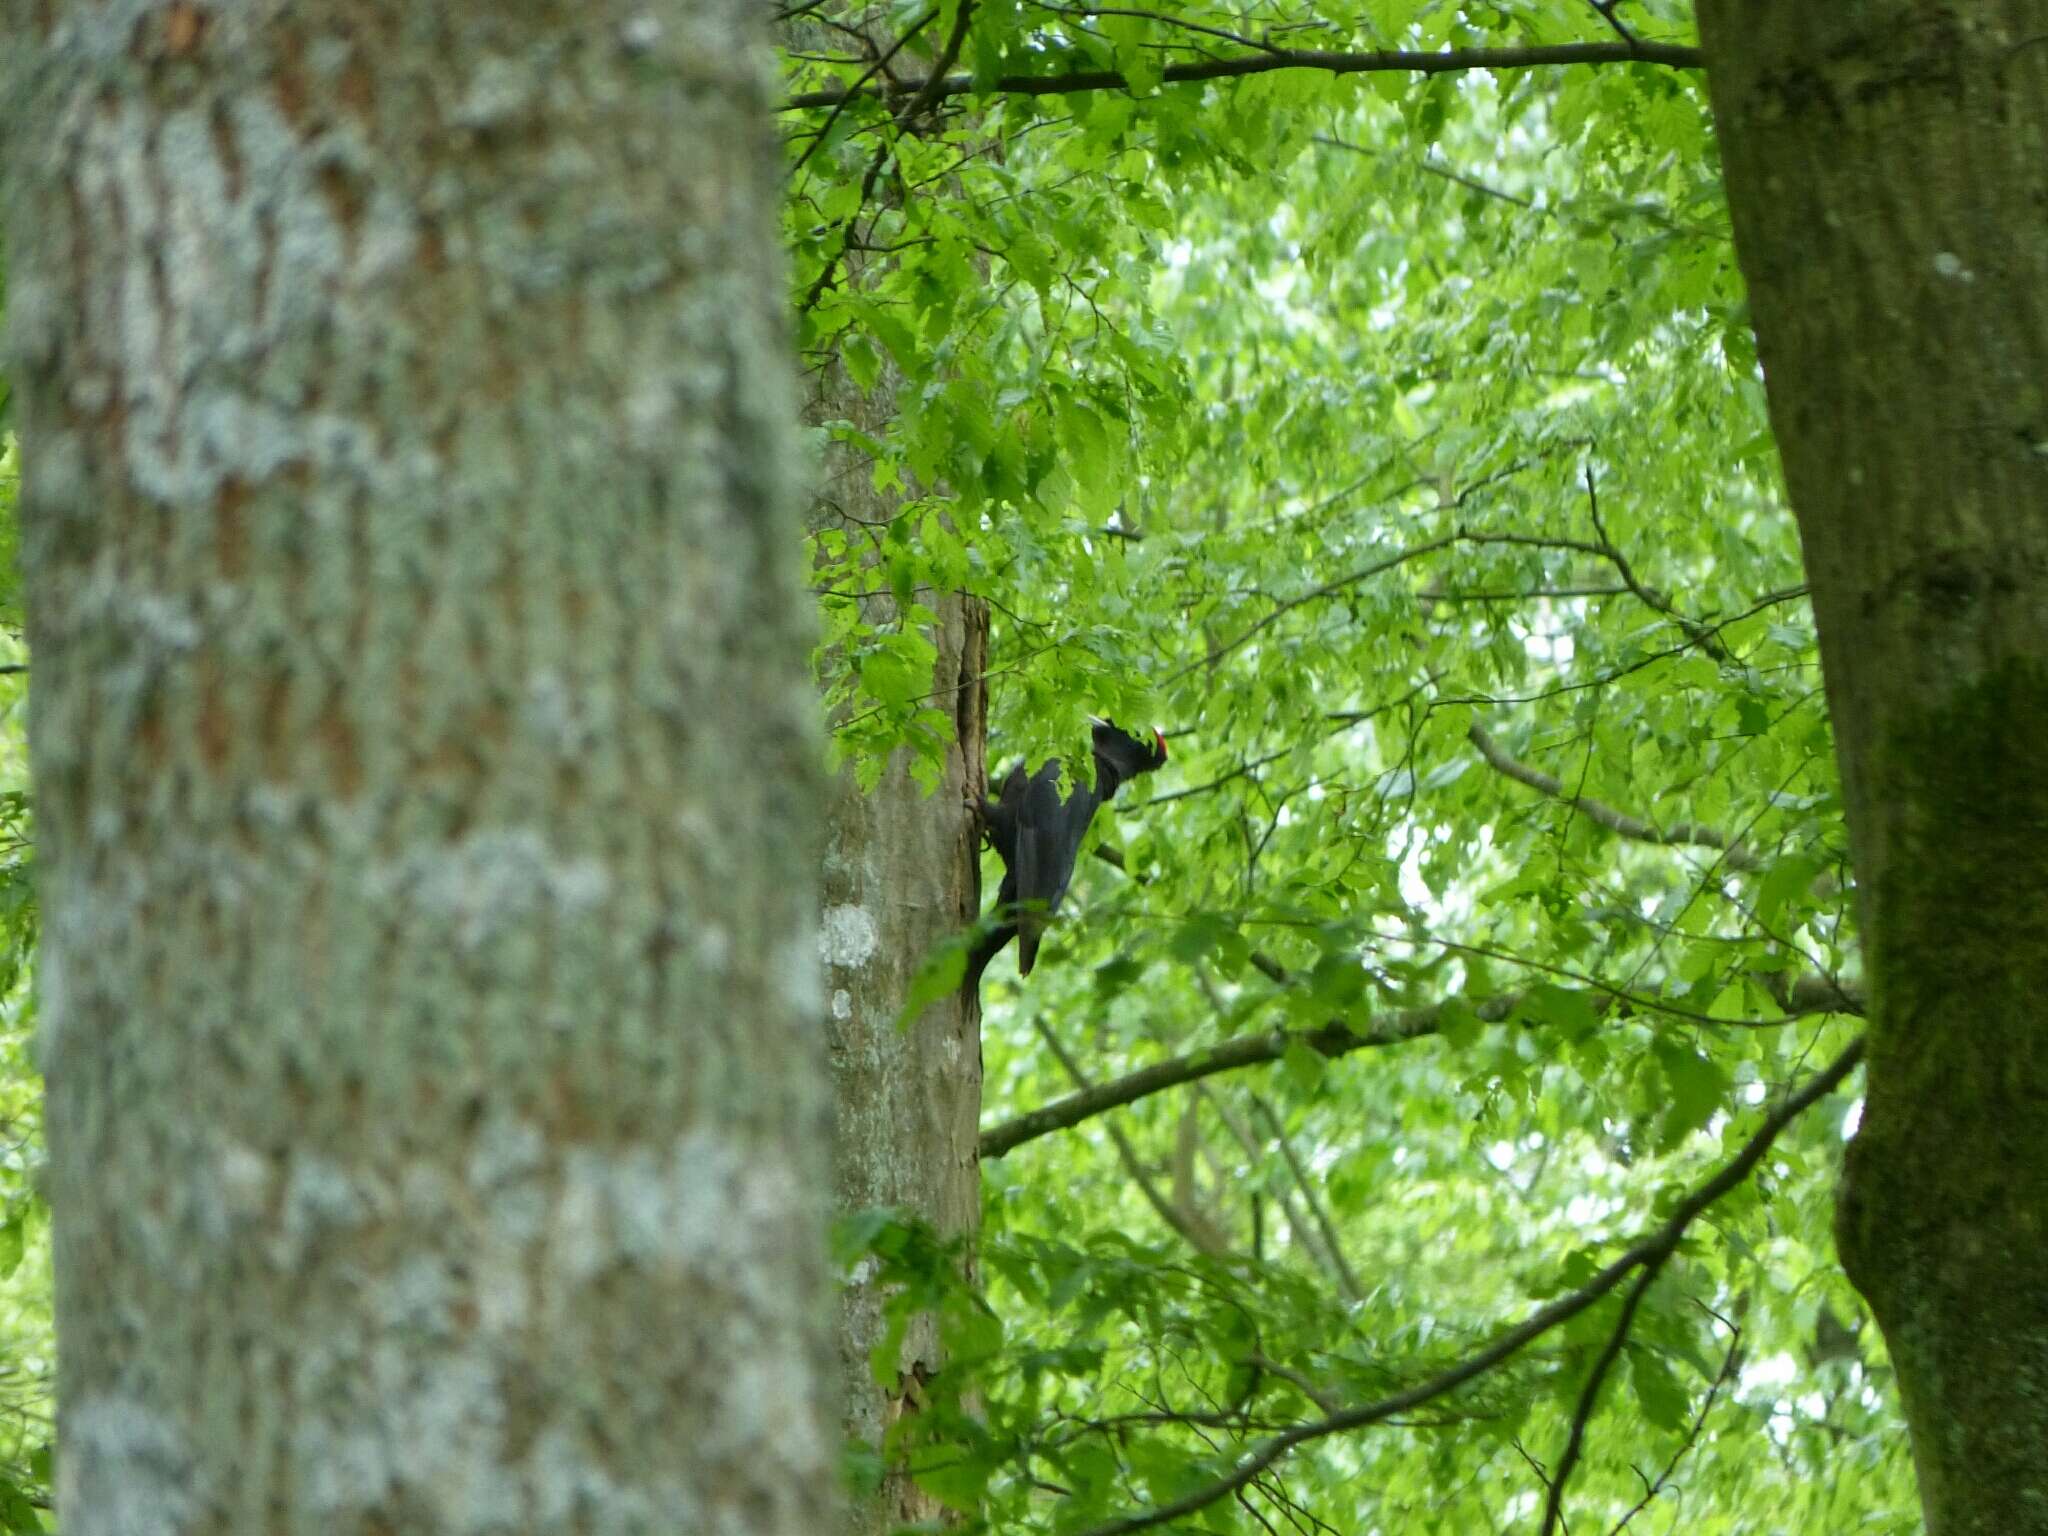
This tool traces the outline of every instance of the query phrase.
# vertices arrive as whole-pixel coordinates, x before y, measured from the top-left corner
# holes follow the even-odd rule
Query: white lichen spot
[[[473,1293],[477,1306],[477,1331],[485,1336],[502,1336],[523,1328],[529,1320],[531,1301],[528,1281],[521,1262],[512,1251],[482,1254],[476,1265]]]
[[[267,1203],[272,1181],[272,1167],[268,1158],[245,1142],[233,1141],[220,1148],[217,1155],[214,1189],[218,1197],[218,1211],[224,1226],[241,1225],[261,1215]]]
[[[421,1527],[473,1536],[519,1528],[520,1495],[504,1475],[505,1397],[496,1369],[483,1354],[390,1341],[374,1347],[361,1394],[324,1395],[310,1403],[293,1440],[294,1479],[310,1512],[332,1519],[404,1496],[427,1512]]]
[[[755,1459],[767,1454],[775,1461],[782,1486],[798,1485],[824,1471],[828,1458],[828,1443],[816,1404],[823,1398],[800,1334],[777,1333],[757,1340],[757,1347],[740,1356],[718,1381],[717,1410],[707,1416],[701,1439],[702,1448],[717,1456]]]
[[[144,593],[134,599],[130,612],[135,628],[152,645],[169,650],[187,650],[197,645],[201,638],[200,626],[182,600],[155,593]]]
[[[375,277],[397,272],[413,259],[418,243],[418,232],[413,219],[412,204],[380,182],[373,189],[369,198],[358,243],[357,265],[360,276]]]
[[[485,129],[503,124],[522,114],[535,94],[535,74],[524,62],[500,57],[487,57],[478,64],[451,115],[459,126],[474,129]]]
[[[538,911],[550,908],[563,917],[575,917],[597,906],[611,893],[611,877],[604,865],[592,858],[557,860],[544,835],[531,828],[482,830],[457,843],[380,867],[371,877],[373,898],[387,902],[409,896],[422,913],[442,921],[462,948],[474,950],[509,931],[524,930]]]
[[[606,1151],[584,1146],[572,1149],[564,1160],[548,1251],[559,1273],[574,1287],[621,1265],[725,1281],[786,1244],[792,1220],[809,1210],[808,1186],[776,1149],[754,1146],[716,1130],[699,1128],[679,1136],[664,1156],[645,1146]]]
[[[371,1302],[382,1334],[411,1338],[442,1337],[452,1332],[452,1312],[459,1290],[444,1258],[430,1253],[415,1253],[406,1257],[376,1281]]]
[[[1937,275],[1947,279],[1967,283],[1974,282],[1975,275],[1956,253],[1945,251],[1935,253],[1932,264]]]
[[[383,1502],[390,1490],[391,1470],[382,1437],[369,1428],[342,1428],[311,1419],[302,1423],[293,1436],[293,1451],[301,1500],[316,1515],[329,1516]]]
[[[467,1195],[447,1170],[434,1162],[416,1160],[407,1164],[398,1177],[399,1206],[404,1218],[418,1227],[431,1230],[455,1219],[458,1209],[467,1203]]]
[[[848,990],[841,988],[834,991],[831,997],[831,1013],[835,1020],[845,1021],[852,1017],[852,997]]]
[[[35,1064],[46,1079],[58,1074],[65,1026],[68,1022],[70,993],[66,960],[69,945],[61,942],[52,943],[47,935],[58,926],[48,921],[46,912],[45,936],[36,953],[35,989],[37,996],[34,1054]]]
[[[607,1159],[597,1150],[578,1147],[568,1152],[561,1178],[561,1189],[554,1208],[553,1239],[547,1250],[555,1266],[572,1287],[586,1283],[610,1266],[613,1256],[607,1216]]]
[[[546,1148],[543,1132],[531,1122],[504,1108],[493,1108],[473,1137],[468,1173],[473,1186],[480,1191],[489,1191],[507,1183],[524,1180],[539,1172],[544,1163]]]
[[[627,18],[620,27],[620,42],[628,53],[639,54],[652,50],[659,42],[664,30],[660,19],[651,12],[640,11]]]
[[[315,1240],[327,1234],[359,1224],[367,1218],[372,1204],[346,1167],[319,1154],[302,1150],[293,1154],[283,1196],[279,1236],[272,1246],[272,1257],[282,1268],[295,1268]]]
[[[819,937],[819,954],[827,966],[843,969],[856,969],[866,964],[877,952],[880,945],[878,929],[873,917],[862,907],[851,903],[831,906],[824,912]]]
[[[523,728],[544,750],[561,757],[577,756],[588,749],[592,732],[579,704],[576,691],[557,669],[541,667],[528,676],[521,712]]]
[[[730,967],[732,949],[731,933],[727,928],[714,922],[706,922],[696,932],[694,946],[700,962],[712,976],[724,975]]]
[[[54,355],[63,336],[67,310],[55,284],[37,278],[30,269],[15,274],[6,299],[6,353],[17,366],[26,367],[44,362]]]
[[[170,1417],[129,1396],[102,1394],[85,1397],[62,1416],[64,1454],[58,1463],[58,1505],[64,1512],[64,1527],[69,1536],[180,1536],[195,1518],[204,1490],[196,1486],[193,1463]]]
[[[649,446],[673,432],[677,409],[676,397],[663,376],[643,378],[628,394],[623,403],[623,414],[626,425],[636,445]]]
[[[545,1140],[538,1127],[508,1112],[493,1112],[474,1136],[467,1174],[473,1195],[481,1199],[492,1226],[508,1242],[517,1246],[536,1238],[544,1227],[548,1199],[541,1177],[545,1156]]]

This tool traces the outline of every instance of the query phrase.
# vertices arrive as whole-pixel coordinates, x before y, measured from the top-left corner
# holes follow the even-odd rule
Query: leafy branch
[[[1759,860],[1747,846],[1706,824],[1685,822],[1664,829],[1590,797],[1568,791],[1560,779],[1523,762],[1509,753],[1476,721],[1468,728],[1468,738],[1489,766],[1506,777],[1568,805],[1590,821],[1630,840],[1665,846],[1680,845],[1702,846],[1723,850],[1726,867],[1740,871],[1756,869]]]
[[[1170,1503],[1138,1511],[1089,1528],[1080,1536],[1120,1536],[1183,1519],[1237,1493],[1294,1450],[1317,1440],[1369,1426],[1450,1393],[1499,1366],[1537,1338],[1590,1308],[1638,1270],[1653,1270],[1669,1260],[1697,1216],[1745,1182],[1780,1133],[1810,1107],[1834,1091],[1862,1059],[1864,1047],[1860,1038],[1767,1117],[1762,1126],[1723,1167],[1680,1202],[1669,1219],[1637,1242],[1583,1286],[1548,1303],[1485,1347],[1427,1381],[1377,1400],[1345,1409],[1273,1436],[1240,1458],[1230,1472]]]
[[[1377,1016],[1362,1027],[1340,1017],[1310,1030],[1279,1028],[1243,1035],[1096,1084],[987,1129],[978,1140],[982,1159],[1001,1157],[1021,1145],[1169,1089],[1226,1072],[1280,1060],[1296,1047],[1309,1049],[1329,1059],[1443,1033],[1462,1009],[1485,1024],[1507,1021],[1530,994],[1511,990],[1470,1004],[1459,998]],[[1773,1026],[1818,1013],[1861,1014],[1862,1000],[1824,978],[1807,977],[1785,990],[1783,1018],[1763,1021]],[[1610,988],[1567,993],[1597,1015],[1627,1006],[1646,1012],[1658,1008],[1653,1000],[1624,998]],[[1722,1027],[1742,1027],[1744,1020],[1712,1020]]]

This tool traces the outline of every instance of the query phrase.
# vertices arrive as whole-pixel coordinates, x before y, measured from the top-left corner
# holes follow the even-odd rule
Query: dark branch
[[[1281,1059],[1292,1045],[1300,1044],[1331,1058],[1362,1049],[1393,1044],[1438,1033],[1447,1004],[1439,1004],[1375,1018],[1367,1029],[1355,1031],[1341,1019],[1309,1031],[1280,1029],[1238,1036],[1220,1044],[1167,1060],[1069,1095],[984,1131],[979,1140],[982,1159],[998,1158],[1022,1144],[1157,1093],[1227,1071]],[[1505,1018],[1522,998],[1519,992],[1487,999],[1473,1008],[1479,1017],[1492,1023]]]
[[[1311,1030],[1276,1029],[1243,1035],[1092,1086],[987,1129],[978,1140],[983,1159],[997,1158],[1028,1142],[1169,1089],[1229,1071],[1279,1060],[1296,1044],[1332,1059],[1363,1049],[1385,1047],[1441,1033],[1450,1001],[1375,1016],[1361,1028],[1339,1018]],[[1862,1000],[1823,978],[1806,977],[1786,989],[1781,1001],[1786,1017],[1761,1022],[1773,1027],[1803,1016],[1820,1013],[1861,1014]],[[1587,989],[1586,1001],[1597,1015],[1658,1008],[1655,1002],[1596,987]],[[1513,990],[1468,1006],[1482,1022],[1497,1023],[1511,1016],[1526,994]],[[1253,964],[1283,985],[1287,974],[1267,957],[1255,954]],[[1710,1020],[1716,1027],[1739,1028],[1750,1020]]]
[[[1549,1480],[1549,1487],[1539,1536],[1552,1536],[1562,1518],[1566,1485],[1582,1454],[1585,1434],[1605,1380],[1626,1343],[1642,1300],[1670,1255],[1668,1249],[1647,1259],[1635,1284],[1631,1287],[1609,1338],[1583,1386],[1573,1414],[1567,1442],[1554,1475]]]
[[[1642,1498],[1624,1514],[1608,1532],[1608,1536],[1616,1536],[1645,1508],[1657,1497],[1668,1484],[1680,1463],[1693,1448],[1720,1393],[1733,1378],[1740,1362],[1742,1337],[1740,1328],[1719,1318],[1719,1314],[1711,1314],[1731,1329],[1731,1340],[1721,1368],[1700,1406],[1686,1435],[1654,1481],[1647,1483]]]
[[[1237,78],[1280,70],[1301,69],[1340,75],[1367,73],[1450,74],[1480,69],[1499,70],[1566,66],[1645,63],[1686,70],[1702,68],[1702,55],[1698,48],[1671,44],[1606,42],[1510,48],[1482,48],[1433,52],[1386,51],[1355,53],[1305,49],[1275,49],[1167,65],[1161,75],[1166,84]],[[935,76],[920,80],[803,92],[785,99],[783,111],[833,107],[857,93],[888,98],[912,94],[928,102],[957,95],[1043,95],[1129,88],[1122,71],[1075,67],[1067,70],[1002,76],[979,88],[970,75]]]

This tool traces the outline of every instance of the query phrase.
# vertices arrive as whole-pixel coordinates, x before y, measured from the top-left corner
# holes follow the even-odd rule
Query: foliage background
[[[967,587],[993,609],[994,762],[1075,751],[1090,713],[1166,724],[1173,762],[1122,797],[1028,986],[999,960],[984,986],[990,1126],[1095,1082],[1257,1031],[1423,1027],[1332,1059],[1310,1047],[1082,1122],[985,1165],[987,1295],[960,1295],[932,1246],[878,1218],[850,1231],[903,1280],[902,1305],[944,1307],[959,1361],[916,1426],[924,1477],[997,1531],[1079,1531],[1202,1485],[1269,1433],[1426,1378],[1613,1257],[1752,1133],[1765,1107],[1852,1036],[1850,1010],[1787,1009],[1801,985],[1853,1001],[1857,982],[1843,827],[1795,532],[1778,484],[1698,73],[1648,63],[1345,76],[1307,69],[1172,85],[1169,65],[1284,48],[1353,52],[1692,40],[1684,5],[1403,0],[1104,8],[1019,0],[792,5],[783,66],[791,94],[962,70],[984,89],[936,98],[914,89],[784,113],[800,346],[897,401],[885,436],[835,424],[904,500],[886,528],[827,521],[812,540],[840,754],[868,767],[899,746],[936,761],[951,725],[918,624],[921,594]],[[1631,1322],[1565,1503],[1577,1528],[1797,1532],[1915,1529],[1910,1470],[1880,1341],[1834,1266],[1827,1219],[1851,1099],[1838,1095],[1792,1126],[1754,1179],[1696,1223]],[[1216,1532],[1534,1529],[1585,1383],[1618,1323],[1619,1292],[1463,1391],[1370,1430],[1319,1439],[1180,1528]],[[48,1525],[49,1276],[37,1141],[22,672],[0,673],[0,1524]],[[998,82],[1077,69],[1119,72],[1125,87],[1027,95]],[[12,579],[0,598],[0,666],[25,663]],[[12,553],[17,449],[0,456],[0,527]],[[902,617],[872,625],[857,595],[885,588]]]
[[[1166,723],[1173,762],[1122,797],[1028,986],[1000,959],[984,984],[988,1124],[1253,1031],[1298,1031],[1277,1063],[1145,1098],[985,1164],[987,1310],[953,1299],[982,1414],[925,1418],[927,1478],[1000,1531],[1101,1529],[1220,1477],[1265,1437],[1426,1379],[1610,1261],[1753,1134],[1765,1108],[1853,1037],[1858,977],[1839,795],[1795,530],[1779,484],[1698,72],[1645,63],[1343,76],[1312,67],[1174,85],[1170,69],[1286,48],[1349,52],[1692,41],[1686,8],[1552,3],[1100,7],[1013,3],[806,8],[831,36],[787,60],[792,95],[898,75],[900,90],[787,113],[803,344],[897,397],[892,431],[864,444],[904,510],[887,528],[841,526],[816,541],[847,754],[945,749],[916,635],[864,624],[853,592],[970,586],[992,605],[993,764],[1078,750],[1088,712]],[[1577,1528],[1917,1529],[1908,1462],[1880,1342],[1834,1265],[1828,1218],[1852,1101],[1837,1095],[1781,1136],[1757,1177],[1697,1222],[1626,1328],[1564,1500]],[[1176,1530],[1535,1530],[1576,1411],[1623,1309],[1619,1291],[1473,1386],[1387,1425],[1318,1440]],[[1332,1023],[1402,1041],[1329,1059],[1303,1042]],[[898,1251],[907,1307],[946,1289],[931,1252]],[[1027,93],[1019,78],[1116,71],[1124,88]],[[984,89],[925,103],[917,82],[952,69]]]

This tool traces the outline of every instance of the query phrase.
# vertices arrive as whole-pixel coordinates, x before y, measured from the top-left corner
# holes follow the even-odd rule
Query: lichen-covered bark
[[[977,997],[964,989],[932,1005],[906,1030],[897,1021],[910,982],[935,944],[956,936],[979,915],[979,838],[964,799],[984,785],[986,614],[980,602],[958,593],[919,594],[935,614],[935,702],[952,713],[958,742],[937,788],[928,795],[912,778],[902,753],[865,794],[848,769],[829,796],[823,924],[836,1121],[837,1193],[843,1209],[895,1207],[968,1244],[969,1263],[980,1222],[978,1132],[982,1080]],[[921,1318],[904,1333],[893,1378],[878,1385],[868,1361],[887,1331],[883,1295],[873,1276],[862,1269],[843,1292],[839,1334],[850,1435],[875,1446],[904,1414],[916,1412],[924,1386],[945,1364],[934,1322]],[[845,1528],[853,1536],[879,1536],[905,1523],[945,1519],[947,1512],[897,1465],[888,1468],[874,1496],[856,1502]],[[868,461],[842,444],[827,454],[825,501],[842,513],[880,524],[897,510],[887,494],[876,490]],[[895,404],[887,382],[866,396],[833,367],[813,376],[813,416],[851,421],[879,437]],[[888,611],[877,605],[867,617],[884,621]]]
[[[820,1232],[828,1188],[817,932],[816,777],[791,442],[795,412],[773,238],[776,177],[753,2],[114,4],[16,8],[6,164],[12,363],[26,457],[24,547],[35,671],[31,722],[45,934],[39,969],[62,1357],[60,1507],[66,1533],[803,1532],[830,1528],[836,1447]]]
[[[1801,7],[1765,0],[1706,0],[1700,11],[1729,195],[1787,480],[1803,536],[1846,795],[1872,1001],[1866,1113],[1851,1149],[1836,1227],[1843,1261],[1886,1333],[1914,1442],[1929,1530],[1941,1536],[2048,1531],[2048,908],[2048,220],[2048,11],[2036,0],[1841,0]]]

